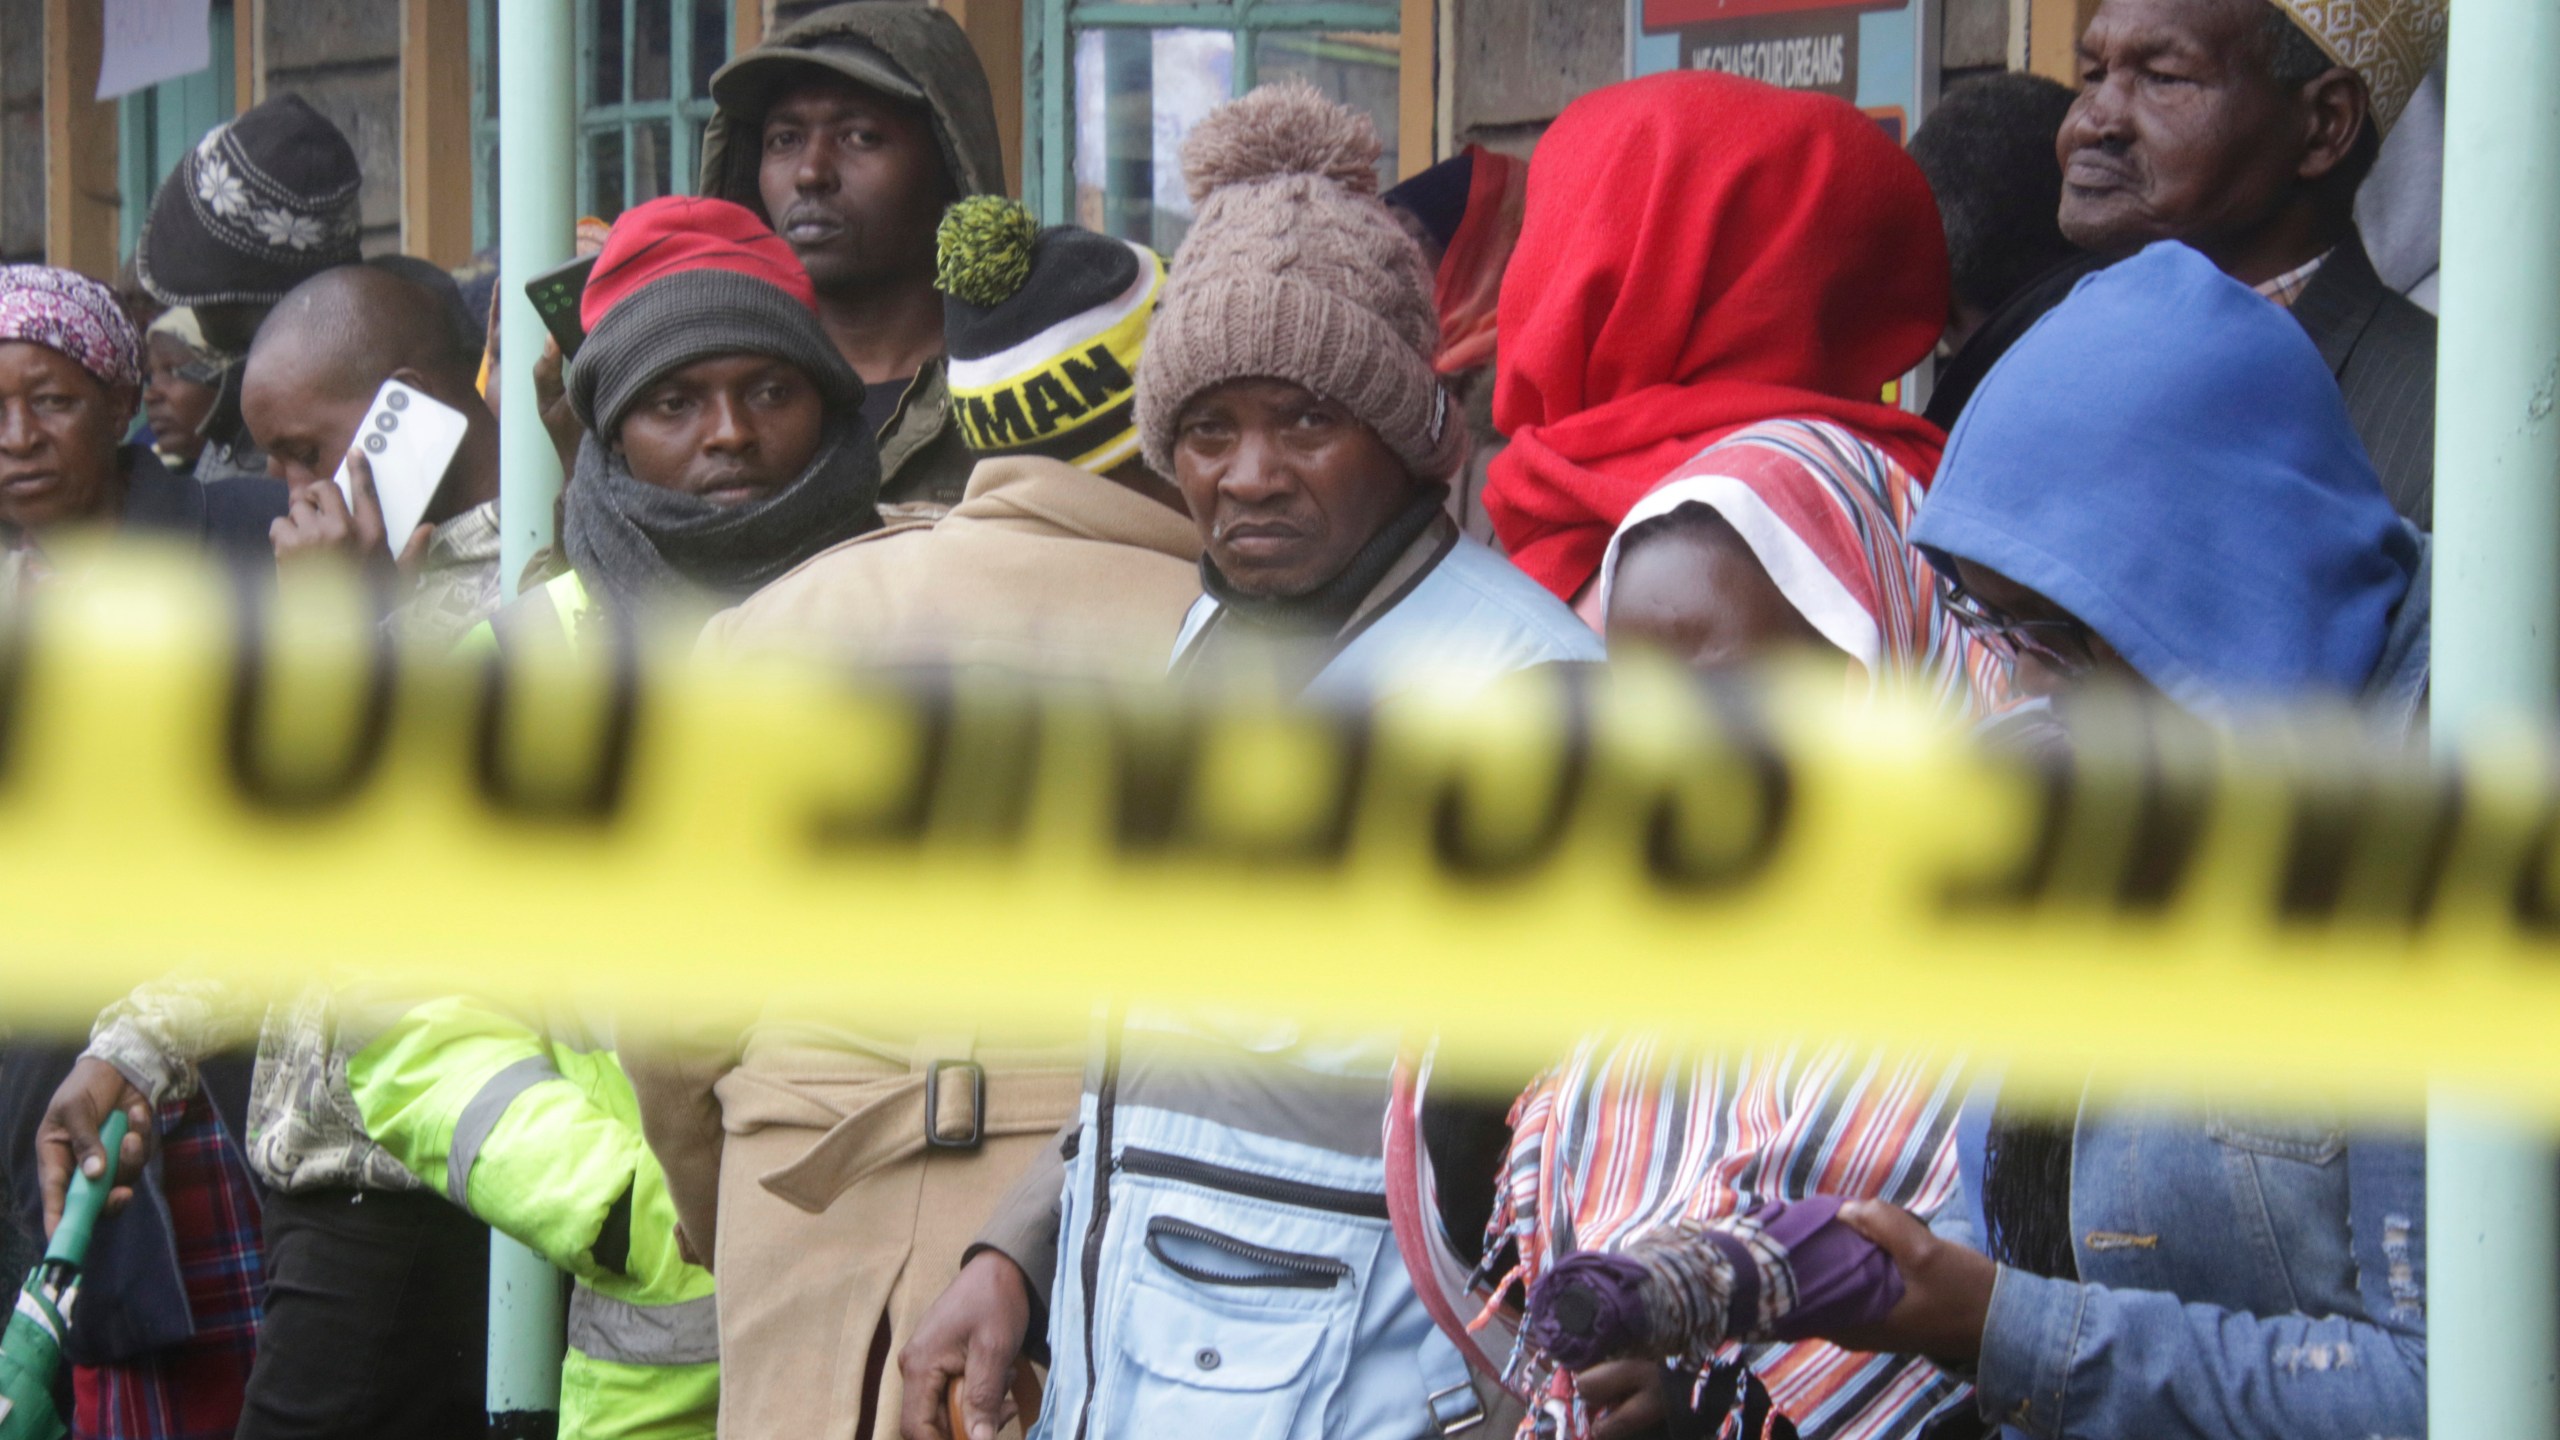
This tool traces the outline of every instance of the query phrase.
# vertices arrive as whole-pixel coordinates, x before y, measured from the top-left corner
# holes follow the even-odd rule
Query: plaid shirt
[[[2324,252],[2305,264],[2254,287],[2258,292],[2282,308],[2291,308],[2329,257],[2329,252]]]
[[[129,1364],[75,1370],[74,1440],[230,1440],[236,1429],[254,1352],[264,1284],[259,1198],[241,1152],[210,1102],[200,1093],[160,1105],[162,1178],[182,1280],[195,1331],[188,1341]]]
[[[396,611],[392,621],[396,633],[410,644],[439,652],[450,649],[476,626],[494,614],[504,601],[499,577],[501,536],[497,502],[491,501],[470,509],[437,527],[426,548],[412,594]]]
[[[289,1002],[270,1006],[255,993],[208,976],[181,974],[146,983],[99,1015],[87,1053],[110,1063],[140,1090],[160,1103],[194,1093],[198,1059],[257,1040],[257,1057],[250,1098],[246,1149],[252,1174],[272,1189],[293,1193],[332,1188],[407,1191],[424,1186],[366,1134],[347,1079],[347,1059],[363,1042],[342,1027],[341,995],[324,983],[309,984]]]

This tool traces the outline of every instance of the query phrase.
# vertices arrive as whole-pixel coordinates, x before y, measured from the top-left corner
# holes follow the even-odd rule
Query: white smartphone
[[[366,457],[382,512],[387,547],[397,555],[415,531],[442,482],[466,433],[468,421],[457,411],[397,380],[385,381],[368,408],[355,444]],[[347,462],[343,460],[333,479],[352,510],[354,504]]]

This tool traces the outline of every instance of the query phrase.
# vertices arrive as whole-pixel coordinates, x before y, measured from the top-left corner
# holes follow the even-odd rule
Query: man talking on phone
[[[501,604],[498,525],[499,451],[497,424],[475,385],[478,359],[455,329],[445,300],[422,286],[372,266],[325,271],[289,293],[266,320],[249,352],[241,409],[273,476],[286,481],[293,495],[290,511],[270,532],[279,560],[317,552],[345,553],[398,566],[404,583],[395,628],[412,644],[448,649]],[[414,533],[387,536],[373,467],[355,441],[383,386],[392,380],[458,413],[466,424],[463,436]],[[350,483],[344,493],[332,479],[343,461]]]

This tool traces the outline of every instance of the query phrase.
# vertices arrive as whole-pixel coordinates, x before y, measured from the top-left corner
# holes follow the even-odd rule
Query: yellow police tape
[[[207,571],[122,554],[32,604],[0,669],[0,1016],[65,1023],[182,961],[270,989],[349,968],[517,995],[578,994],[681,1021],[785,991],[882,1024],[1079,1023],[1099,994],[1245,1006],[1331,1023],[1437,1029],[1455,1065],[1533,1065],[1588,1029],[1639,1024],[1702,1040],[1845,1039],[2001,1056],[2031,1076],[2310,1090],[2405,1102],[2433,1075],[2560,1117],[2560,779],[2536,736],[2483,746],[2456,773],[2368,746],[2336,715],[2221,736],[2133,710],[2086,732],[2068,770],[1988,753],[1916,709],[1841,703],[1839,678],[1731,693],[1649,666],[1519,677],[1469,697],[1420,697],[1356,715],[1130,690],[898,680],[797,664],[711,664],[589,646],[574,664],[391,658],[350,578],[301,574],[272,602]]]

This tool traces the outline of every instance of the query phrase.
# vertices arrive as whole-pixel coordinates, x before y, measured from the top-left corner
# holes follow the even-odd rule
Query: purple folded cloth
[[[1796,1202],[1768,1201],[1738,1216],[1705,1225],[1678,1224],[1643,1236],[1621,1253],[1584,1252],[1562,1258],[1539,1280],[1528,1299],[1527,1341],[1570,1371],[1624,1356],[1704,1356],[1728,1340],[1795,1340],[1875,1323],[1888,1314],[1904,1293],[1901,1278],[1887,1254],[1839,1220],[1837,1197],[1815,1197]]]
[[[1753,1212],[1783,1249],[1794,1281],[1795,1299],[1784,1313],[1769,1317],[1766,1338],[1789,1341],[1881,1323],[1902,1297],[1905,1286],[1889,1254],[1836,1218],[1842,1202],[1838,1197],[1814,1197],[1792,1203],[1777,1201]]]

